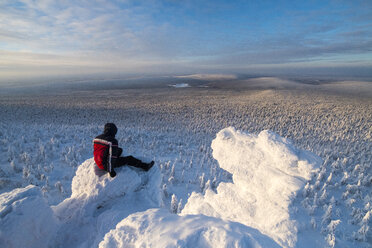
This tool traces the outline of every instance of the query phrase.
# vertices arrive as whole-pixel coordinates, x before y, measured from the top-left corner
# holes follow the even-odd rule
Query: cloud
[[[200,4],[195,1],[124,1],[118,0],[104,1],[98,0],[66,1],[37,0],[2,0],[0,4],[0,49],[2,53],[0,63],[3,73],[8,69],[12,71],[31,70],[36,67],[44,67],[46,73],[52,68],[57,72],[59,67],[65,74],[65,68],[79,67],[83,71],[132,71],[173,72],[209,74],[219,73],[221,69],[241,71],[248,67],[290,66],[295,63],[320,63],[350,63],[355,62],[367,65],[372,53],[372,14],[370,9],[345,2],[335,6],[322,5],[318,8],[295,10],[290,6],[267,6],[263,3],[218,3],[207,1]]]

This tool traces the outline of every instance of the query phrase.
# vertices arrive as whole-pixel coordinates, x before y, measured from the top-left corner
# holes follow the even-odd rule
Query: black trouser
[[[118,157],[115,164],[114,163],[114,168],[117,168],[122,166],[127,165],[139,168],[146,169],[148,165],[149,164],[144,163],[140,160],[132,156],[127,156],[123,157],[119,156],[122,154],[122,149],[120,148],[118,148]]]
[[[147,164],[142,162],[142,161],[138,159],[133,157],[134,156],[127,156],[125,157],[118,157],[115,166],[114,164],[114,168],[117,168],[122,166],[127,165],[144,169],[145,168],[147,168]]]

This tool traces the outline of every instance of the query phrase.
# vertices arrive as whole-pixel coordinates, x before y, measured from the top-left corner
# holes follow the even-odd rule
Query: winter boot
[[[142,168],[146,171],[149,171],[152,167],[154,165],[154,161],[149,162],[151,163],[145,164],[147,165]]]

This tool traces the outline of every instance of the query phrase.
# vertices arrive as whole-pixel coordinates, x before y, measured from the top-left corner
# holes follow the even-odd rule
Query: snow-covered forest
[[[264,87],[245,88],[241,82],[234,87],[212,84],[199,87],[192,83],[184,87],[174,87],[177,83],[162,87],[49,92],[42,94],[0,95],[0,208],[0,247],[58,247],[372,247],[372,99],[369,95],[360,93],[354,84],[334,84],[335,91],[331,91],[332,85],[307,85],[273,79]],[[114,122],[118,128],[117,138],[126,155],[133,155],[147,161],[155,160],[156,164],[148,173],[126,167],[119,170],[116,178],[112,179],[108,176],[98,179],[91,170],[95,164],[92,158],[92,139],[101,133],[106,122]],[[371,92],[370,83],[365,83],[367,91]]]

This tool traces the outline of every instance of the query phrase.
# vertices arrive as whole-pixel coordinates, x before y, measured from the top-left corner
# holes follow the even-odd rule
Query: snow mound
[[[53,238],[57,228],[57,222],[50,207],[47,204],[39,188],[35,186],[30,185],[24,188],[15,189],[9,192],[0,195],[0,247],[48,247],[49,243]]]
[[[193,215],[181,216],[169,213],[166,209],[150,209],[145,212],[137,213],[131,215],[122,221],[112,230],[105,235],[104,239],[99,245],[100,248],[121,247],[157,247],[161,248],[166,247],[229,247],[280,247],[273,240],[256,230],[238,223],[223,220],[202,215]]]
[[[117,175],[113,179],[107,173],[99,177],[94,170],[96,166],[93,158],[87,160],[79,166],[72,181],[72,192],[71,197],[66,199],[58,205],[52,207],[56,216],[60,219],[61,223],[58,234],[58,238],[54,244],[58,247],[96,247],[98,243],[110,229],[114,228],[117,223],[130,214],[139,211],[143,211],[151,207],[159,207],[162,203],[162,198],[160,186],[161,178],[158,168],[155,165],[148,173],[136,168],[126,166],[116,169]]]
[[[108,173],[101,176],[96,175],[95,170],[96,165],[93,158],[87,160],[79,166],[73,179],[71,187],[72,192],[71,197],[66,199],[54,208],[56,215],[63,219],[66,219],[68,215],[70,219],[74,214],[91,216],[96,209],[102,207],[105,203],[115,199],[118,197],[122,197],[128,192],[132,192],[141,185],[141,178],[136,172],[128,167],[124,167],[117,170],[118,174],[115,178],[111,178]]]
[[[97,167],[95,163],[93,158],[86,161],[81,165],[77,168],[76,174],[72,181],[72,193],[71,198],[92,198],[96,199],[105,200],[109,198],[114,198],[125,194],[125,192],[132,191],[136,188],[141,184],[141,176],[132,169],[128,167],[123,167],[117,170],[121,172],[114,178],[110,177],[108,173],[101,176],[97,176],[95,168]],[[103,196],[106,199],[102,199]]]
[[[318,157],[310,153],[296,149],[289,141],[270,131],[263,131],[257,135],[250,134],[238,131],[231,127],[220,131],[212,142],[213,156],[219,162],[219,166],[232,174],[233,183],[220,183],[215,193],[212,189],[207,189],[204,195],[194,192],[190,197],[181,214],[202,214],[239,222],[257,229],[272,238],[282,246],[291,247],[295,246],[297,231],[296,222],[290,218],[290,211],[289,207],[298,190],[303,187],[306,181],[310,179],[312,174],[319,166],[321,161]]]

